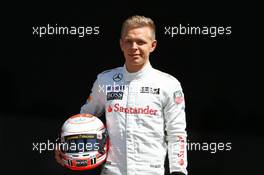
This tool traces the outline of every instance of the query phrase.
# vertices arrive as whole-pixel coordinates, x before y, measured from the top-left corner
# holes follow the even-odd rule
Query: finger
[[[55,150],[55,158],[57,162],[58,163],[63,166],[64,166],[64,164],[62,158],[62,152],[58,150]]]

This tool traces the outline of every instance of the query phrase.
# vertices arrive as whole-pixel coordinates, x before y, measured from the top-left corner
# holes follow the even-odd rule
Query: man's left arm
[[[165,129],[167,134],[166,138],[168,145],[168,152],[170,172],[173,175],[183,175],[183,174],[187,175],[187,155],[186,136],[187,138],[186,129],[185,104],[183,91],[179,82],[177,82],[177,83],[170,87],[168,91],[166,93],[167,95],[166,100],[166,104],[164,109],[165,123]]]

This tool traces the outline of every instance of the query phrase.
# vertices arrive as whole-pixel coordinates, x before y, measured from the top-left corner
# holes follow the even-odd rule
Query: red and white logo
[[[185,147],[185,138],[181,136],[177,136],[177,138],[179,145],[179,151],[177,155],[180,160],[178,162],[180,166],[183,166],[184,165],[184,161]]]
[[[111,110],[113,110],[111,106],[109,106],[107,110],[109,113],[113,111]]]
[[[174,99],[176,104],[181,104],[183,102],[184,98],[182,93],[179,89],[179,91],[174,92]]]
[[[157,111],[159,111],[155,109],[151,109],[149,106],[143,107],[123,107],[119,105],[121,104],[117,103],[113,105],[113,108],[110,104],[109,107],[108,105],[107,112],[109,112],[109,113],[113,111],[115,112],[119,112],[127,114],[140,114],[153,115],[157,115]]]

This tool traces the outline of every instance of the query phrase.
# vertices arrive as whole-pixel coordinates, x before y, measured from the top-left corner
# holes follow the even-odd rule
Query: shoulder
[[[99,73],[99,75],[106,75],[110,73],[117,72],[120,70],[121,72],[122,68],[123,67],[118,67],[110,69],[106,70],[102,71],[104,72]]]
[[[118,76],[123,77],[123,67],[118,67],[116,68],[111,69],[107,70],[106,70],[98,74],[97,77],[98,81],[102,82],[111,81],[116,77],[114,76]]]
[[[154,69],[154,71],[156,75],[156,76],[159,80],[162,83],[166,83],[164,84],[165,86],[169,85],[180,86],[180,83],[178,79],[171,75],[165,72],[159,71],[161,70]]]
[[[184,96],[183,91],[181,84],[179,80],[173,76],[169,74],[156,69],[154,69],[155,73],[155,77],[156,76],[158,81],[157,81],[159,86],[161,89],[161,93],[164,95],[165,99],[166,100],[177,97],[181,97]]]
[[[168,73],[166,73],[156,69],[154,69],[154,72],[155,76],[157,86],[160,87],[162,92],[167,95],[172,94],[179,91],[182,92],[183,90],[180,81],[172,75]]]

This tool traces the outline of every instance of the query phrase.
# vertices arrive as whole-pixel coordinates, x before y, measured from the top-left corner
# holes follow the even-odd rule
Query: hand
[[[64,164],[62,158],[62,152],[60,150],[56,149],[55,150],[55,158],[57,162],[58,163],[63,166],[64,166]]]

